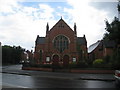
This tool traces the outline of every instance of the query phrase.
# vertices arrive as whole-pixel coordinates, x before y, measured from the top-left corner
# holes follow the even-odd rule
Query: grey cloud
[[[117,16],[118,15],[117,12],[117,6],[118,2],[90,2],[90,5],[99,10],[103,10],[109,12],[109,15],[112,16]]]

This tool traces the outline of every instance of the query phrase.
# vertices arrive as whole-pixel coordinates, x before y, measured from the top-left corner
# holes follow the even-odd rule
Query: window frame
[[[70,41],[69,38],[64,35],[59,35],[55,37],[53,41],[53,47],[55,48],[60,52],[62,52],[66,49],[68,49]]]

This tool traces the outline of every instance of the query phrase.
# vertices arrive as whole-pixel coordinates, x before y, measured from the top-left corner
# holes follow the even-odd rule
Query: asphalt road
[[[115,86],[114,81],[105,81],[89,80],[75,80],[77,79],[73,80],[75,79],[70,80],[72,79],[58,78],[43,77],[37,76],[27,76],[23,75],[7,74],[3,74],[2,77],[2,82],[3,88],[11,87],[22,88],[115,88]]]
[[[84,74],[66,73],[50,72],[35,71],[31,71],[21,70],[21,65],[14,65],[10,66],[6,66],[2,67],[3,72],[8,72],[6,73],[2,73],[2,84],[3,88],[116,88],[115,84],[114,77],[112,74]],[[85,79],[81,79],[81,78],[85,78]],[[86,79],[87,77],[89,79]],[[99,79],[100,77],[100,81]],[[11,73],[13,74],[10,74]],[[96,78],[98,79],[95,79]]]

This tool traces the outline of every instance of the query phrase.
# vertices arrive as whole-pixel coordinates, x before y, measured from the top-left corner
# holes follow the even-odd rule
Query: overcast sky
[[[102,39],[105,32],[105,24],[104,20],[106,20],[106,19],[110,22],[112,21],[115,16],[117,16],[117,1],[115,0],[68,0],[0,0],[0,41],[2,44],[3,45],[9,45],[14,46],[12,45],[19,46],[19,45],[22,47],[31,50],[33,46],[34,48],[35,46],[35,42],[37,35],[44,37],[45,35],[46,30],[46,26],[47,22],[49,23],[49,27],[52,28],[54,24],[56,24],[62,16],[62,17],[69,26],[73,29],[74,23],[76,23],[77,27],[77,36],[82,38],[85,33],[88,45],[86,46],[89,46],[94,43],[98,40]]]

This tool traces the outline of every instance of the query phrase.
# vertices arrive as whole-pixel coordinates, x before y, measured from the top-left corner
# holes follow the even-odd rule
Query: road
[[[2,80],[3,86],[7,86],[6,85],[13,87],[26,88],[115,88],[114,82],[110,81],[112,82],[104,81],[84,80],[74,80],[62,78],[51,78],[47,77],[33,76],[18,75],[8,74],[3,74]]]
[[[110,78],[114,75],[105,74],[99,75],[101,74],[79,74],[63,73],[48,72],[34,71],[24,71],[20,70],[20,66],[16,66],[18,65],[9,67],[3,67],[3,71],[17,71],[22,72],[26,73],[24,72],[30,73],[27,75],[14,74],[6,73],[2,73],[2,84],[3,88],[7,88],[11,87],[16,88],[115,88],[115,82],[111,80],[111,81],[101,80],[97,80],[91,79],[89,80],[85,79],[87,80],[80,79],[78,78],[84,77],[88,77],[86,78],[90,77],[89,78],[94,76],[95,77],[103,78],[104,76],[104,78],[108,77]],[[30,76],[28,75],[30,74]]]

